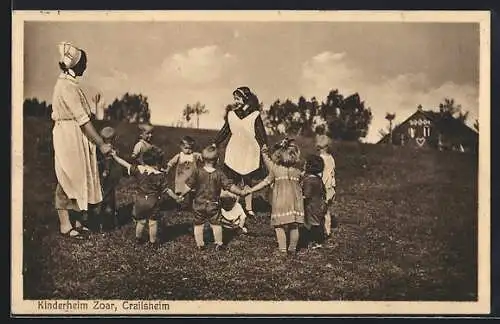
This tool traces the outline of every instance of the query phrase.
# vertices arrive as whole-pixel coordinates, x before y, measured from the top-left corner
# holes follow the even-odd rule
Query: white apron
[[[259,115],[259,111],[255,111],[244,118],[240,119],[235,113],[234,111],[230,111],[227,115],[229,127],[231,132],[231,136],[226,148],[225,157],[225,164],[233,170],[242,175],[248,174],[258,169],[260,164],[260,147],[255,137],[255,120]]]

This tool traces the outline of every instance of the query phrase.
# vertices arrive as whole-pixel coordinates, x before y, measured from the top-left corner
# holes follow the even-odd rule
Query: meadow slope
[[[161,299],[176,300],[197,299],[244,300],[423,300],[472,301],[477,299],[477,156],[452,152],[421,151],[365,144],[334,143],[332,148],[337,162],[338,197],[335,206],[340,225],[334,232],[334,236],[323,249],[309,252],[294,259],[276,259],[273,255],[276,243],[264,200],[265,192],[257,198],[258,216],[248,220],[249,235],[237,237],[229,243],[229,250],[222,253],[213,251],[197,252],[190,228],[191,217],[188,212],[166,211],[162,220],[161,236],[164,242],[157,251],[134,245],[134,226],[130,221],[111,232],[95,234],[85,243],[73,243],[59,236],[57,215],[53,207],[53,198],[56,182],[50,145],[51,123],[27,118],[24,122],[24,182],[22,214],[24,226],[23,245],[24,298],[29,299]],[[153,141],[163,148],[168,158],[177,152],[177,142],[182,135],[190,134],[202,147],[215,135],[213,131],[157,127]],[[129,154],[137,137],[137,129],[133,125],[117,124],[118,146],[123,155]],[[123,179],[118,190],[118,200],[121,207],[130,203],[135,189],[131,180]],[[312,139],[298,138],[304,153],[313,152]]]

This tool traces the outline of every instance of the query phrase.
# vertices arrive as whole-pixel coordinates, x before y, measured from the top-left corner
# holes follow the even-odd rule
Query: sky
[[[468,23],[332,22],[210,22],[203,21],[177,22],[153,21],[145,22],[25,22],[24,55],[24,98],[36,97],[50,103],[55,82],[59,73],[57,43],[66,40],[86,50],[88,57],[88,68],[80,83],[89,98],[99,91],[105,102],[109,103],[126,92],[147,95],[153,124],[172,125],[181,119],[183,107],[199,100],[210,112],[200,117],[200,128],[216,129],[222,127],[224,107],[232,101],[232,92],[237,86],[248,85],[267,107],[277,99],[290,99],[296,102],[301,95],[309,99],[314,96],[320,101],[325,99],[330,89],[337,89],[345,96],[357,92],[374,115],[365,142],[375,142],[380,138],[379,129],[387,128],[386,113],[396,113],[396,123],[403,121],[413,113],[420,103],[425,109],[436,109],[445,97],[452,98],[470,113],[469,126],[478,118],[479,104],[479,24]]]

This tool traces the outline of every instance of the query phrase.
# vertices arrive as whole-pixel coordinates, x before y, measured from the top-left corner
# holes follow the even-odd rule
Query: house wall
[[[427,118],[422,114],[418,113],[410,118],[394,130],[393,135],[393,145],[412,146],[418,148],[436,147],[438,140],[438,132],[431,120]]]

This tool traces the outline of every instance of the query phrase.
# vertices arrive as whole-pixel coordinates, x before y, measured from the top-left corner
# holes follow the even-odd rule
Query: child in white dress
[[[324,169],[322,174],[322,178],[324,186],[325,186],[326,194],[327,211],[325,217],[325,233],[327,238],[331,236],[332,226],[334,229],[337,225],[337,220],[332,210],[333,202],[335,198],[336,190],[336,185],[335,170],[336,166],[334,157],[328,152],[331,142],[329,137],[325,135],[318,135],[316,138],[316,146],[319,152],[319,156],[323,159],[324,165]]]

